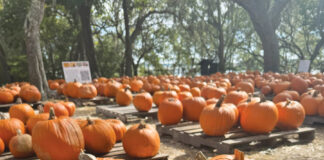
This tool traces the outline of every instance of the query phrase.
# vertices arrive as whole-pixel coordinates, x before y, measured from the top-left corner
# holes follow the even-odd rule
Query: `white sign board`
[[[91,74],[90,70],[89,63],[88,61],[70,61],[66,62],[62,62],[62,65],[64,73],[65,81],[67,82],[71,82],[75,81],[83,83],[91,83],[92,79],[91,78]]]
[[[298,72],[308,72],[309,70],[310,64],[310,60],[301,60],[299,61]]]

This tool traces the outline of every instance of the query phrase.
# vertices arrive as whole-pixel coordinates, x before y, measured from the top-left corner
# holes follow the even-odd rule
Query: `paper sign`
[[[90,70],[89,63],[88,61],[70,61],[66,62],[62,62],[62,65],[64,73],[65,81],[67,82],[71,82],[75,81],[83,83],[91,83],[92,79],[91,78],[91,74]]]
[[[301,60],[299,61],[298,72],[308,72],[309,70],[310,64],[310,60]]]

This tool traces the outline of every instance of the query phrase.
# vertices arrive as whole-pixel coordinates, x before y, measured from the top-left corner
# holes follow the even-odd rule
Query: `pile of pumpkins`
[[[21,98],[24,102],[33,103],[37,102],[41,100],[41,94],[37,87],[26,82],[19,82],[8,84],[0,88],[0,104],[7,104],[14,103],[17,98]]]
[[[112,149],[116,142],[122,141],[125,152],[130,156],[136,158],[145,158],[154,156],[158,153],[160,145],[160,138],[154,127],[143,122],[133,125],[127,130],[124,124],[120,120],[114,119],[92,119],[88,117],[87,119],[75,119],[68,117],[74,115],[75,105],[71,102],[58,101],[60,102],[47,102],[43,109],[39,106],[39,112],[37,115],[29,104],[18,104],[11,106],[9,112],[10,118],[6,118],[4,114],[0,113],[0,156],[7,147],[15,158],[24,158],[31,157],[35,155],[40,159],[44,159],[60,160],[64,159],[75,160],[79,159],[84,160],[94,159],[101,160],[113,160],[110,158],[98,158],[93,155],[102,155],[107,153]],[[87,155],[84,151],[92,153]]]

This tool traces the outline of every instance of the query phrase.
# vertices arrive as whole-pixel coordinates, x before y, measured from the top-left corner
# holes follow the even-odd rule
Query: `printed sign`
[[[301,60],[299,61],[298,72],[308,72],[309,70],[310,64],[310,60]]]
[[[83,83],[89,83],[92,81],[91,76],[90,68],[89,66],[89,62],[87,61],[71,61],[67,62],[62,62],[62,65],[64,73],[65,81],[67,82],[71,82],[75,81]]]

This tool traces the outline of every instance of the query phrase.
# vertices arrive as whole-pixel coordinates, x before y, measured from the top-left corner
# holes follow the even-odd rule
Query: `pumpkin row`
[[[33,85],[28,84],[30,83],[23,82],[21,83],[14,83],[9,85],[9,84],[4,87],[1,87],[0,90],[0,104],[7,104],[12,103],[19,97],[24,101],[29,103],[33,103],[37,102],[41,100],[41,94],[38,89],[38,88]]]

